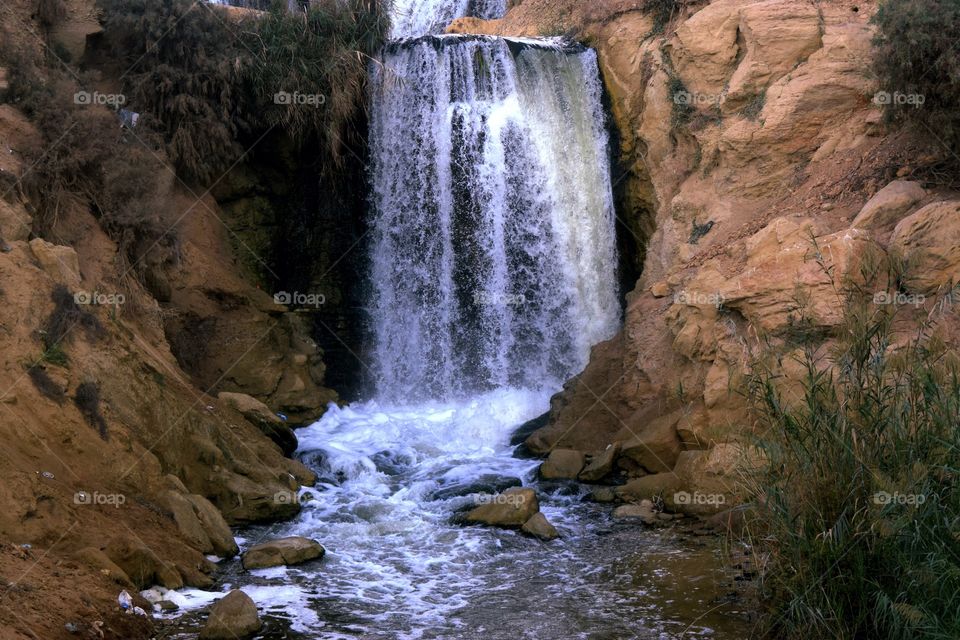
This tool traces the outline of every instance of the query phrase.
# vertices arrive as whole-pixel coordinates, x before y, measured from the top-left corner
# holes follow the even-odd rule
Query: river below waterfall
[[[319,422],[298,432],[300,458],[320,476],[318,486],[300,491],[301,515],[293,522],[242,531],[241,548],[279,537],[305,536],[327,548],[326,558],[295,567],[243,572],[238,559],[225,563],[218,592],[188,591],[167,596],[196,611],[230,588],[244,589],[257,604],[267,625],[260,638],[322,639],[595,640],[702,637],[739,640],[748,634],[734,607],[732,579],[722,573],[717,539],[693,535],[694,524],[655,529],[612,519],[610,506],[586,502],[586,486],[537,482],[538,461],[515,457],[510,437],[520,425],[548,411],[550,396],[588,364],[591,346],[615,336],[620,323],[615,220],[608,130],[595,51],[565,40],[433,35],[457,15],[499,16],[507,9],[504,0],[405,0],[393,7],[393,38],[370,74],[370,237],[367,303],[372,400],[329,409]],[[544,514],[562,536],[548,544],[515,531],[457,525],[454,516],[510,486],[535,486]]]
[[[325,559],[300,566],[244,572],[237,559],[226,564],[217,593],[192,590],[171,596],[188,609],[207,604],[232,588],[241,588],[257,602],[266,623],[261,639],[537,639],[704,638],[737,639],[748,636],[745,622],[729,598],[734,589],[721,567],[717,539],[692,535],[684,524],[659,530],[611,519],[611,507],[584,501],[586,490],[574,485],[535,482],[537,461],[514,457],[509,439],[516,426],[546,410],[549,395],[542,392],[502,390],[464,401],[400,407],[368,403],[333,409],[318,423],[300,432],[302,459],[321,476],[296,522],[246,529],[239,540],[243,548],[270,539],[297,534],[318,540],[328,549]],[[538,487],[543,512],[563,537],[548,544],[512,531],[452,524],[456,511],[475,505],[480,492],[520,483]]]

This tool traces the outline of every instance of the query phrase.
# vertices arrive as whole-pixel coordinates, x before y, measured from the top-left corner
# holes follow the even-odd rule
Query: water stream
[[[371,72],[370,354],[375,383],[368,400],[330,410],[319,422],[298,432],[301,459],[321,476],[318,486],[301,493],[303,512],[294,522],[244,530],[241,547],[280,536],[301,535],[319,540],[329,552],[321,562],[245,573],[234,560],[227,564],[219,589],[242,588],[258,603],[268,622],[262,638],[478,639],[744,638],[745,632],[727,604],[714,542],[676,529],[655,531],[611,519],[609,507],[584,501],[586,490],[578,485],[537,484],[537,461],[515,457],[509,438],[516,427],[548,410],[550,396],[586,365],[591,346],[614,335],[619,325],[614,215],[607,139],[596,56],[590,49],[557,41],[434,35],[455,16],[501,16],[506,2],[402,0],[395,4],[394,39]],[[478,496],[518,485],[538,487],[542,510],[563,537],[546,544],[516,532],[453,524],[453,514],[476,504]],[[207,603],[221,594],[189,590],[175,596],[188,608]]]

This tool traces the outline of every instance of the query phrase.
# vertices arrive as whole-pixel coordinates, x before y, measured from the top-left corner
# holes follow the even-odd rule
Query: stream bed
[[[718,538],[699,534],[691,519],[660,530],[611,518],[612,506],[585,501],[587,488],[561,483],[536,483],[537,461],[514,457],[509,441],[514,428],[547,409],[548,393],[502,390],[462,401],[395,408],[371,403],[331,409],[319,423],[299,432],[302,459],[320,474],[320,484],[300,494],[304,509],[296,521],[246,529],[241,533],[240,548],[278,537],[301,535],[318,540],[328,549],[324,559],[299,566],[244,572],[237,559],[227,563],[216,592],[188,590],[175,595],[183,609],[199,609],[233,588],[242,588],[257,603],[266,624],[260,639],[532,639],[709,638],[734,640],[747,637],[749,627],[732,576],[723,569]],[[452,524],[452,515],[477,503],[478,495],[519,483],[539,489],[541,509],[563,538],[545,543],[512,531]],[[193,638],[195,634],[170,630],[168,637]],[[181,628],[189,629],[192,615],[181,620]]]

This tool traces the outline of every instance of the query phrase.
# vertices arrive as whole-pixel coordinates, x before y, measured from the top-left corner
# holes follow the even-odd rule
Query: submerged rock
[[[446,500],[452,498],[466,496],[473,494],[493,494],[500,493],[508,489],[522,486],[522,482],[519,478],[492,474],[487,474],[479,477],[474,481],[467,483],[460,483],[442,486],[433,492],[430,497],[434,500]]]
[[[557,539],[560,536],[555,528],[542,513],[538,512],[528,519],[521,528],[524,533],[545,541]]]
[[[258,632],[262,627],[262,623],[259,617],[256,605],[248,595],[239,590],[233,590],[223,598],[217,601],[211,609],[209,617],[199,636],[200,640],[238,640],[250,637]]]
[[[550,454],[548,458],[540,467],[540,474],[541,478],[549,480],[562,479],[576,479],[578,475],[584,467],[585,463],[585,457],[582,452],[571,449],[554,449]]]
[[[325,555],[325,548],[314,540],[302,537],[289,537],[259,544],[252,547],[243,554],[242,561],[244,568],[249,570],[273,567],[285,565],[290,566],[321,558]]]
[[[539,503],[535,491],[528,488],[514,488],[497,495],[485,497],[487,503],[477,507],[464,516],[465,521],[469,523],[511,528],[520,528],[535,514],[539,512]]]

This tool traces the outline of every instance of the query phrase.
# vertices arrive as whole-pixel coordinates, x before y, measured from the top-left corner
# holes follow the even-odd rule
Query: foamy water
[[[508,439],[517,425],[542,413],[548,407],[549,393],[503,389],[460,402],[399,406],[369,402],[343,408],[332,407],[320,422],[300,432],[300,456],[322,476],[318,486],[301,493],[313,495],[294,522],[248,529],[238,541],[242,548],[277,537],[299,535],[319,540],[328,550],[323,561],[244,573],[237,560],[224,563],[225,574],[216,592],[189,590],[166,595],[188,610],[204,607],[231,588],[241,588],[253,598],[268,623],[264,638],[469,639],[497,639],[741,637],[702,622],[685,631],[696,610],[706,612],[713,605],[692,590],[679,603],[658,593],[656,583],[670,575],[659,560],[644,574],[647,555],[680,559],[689,552],[671,538],[610,520],[609,507],[583,502],[583,488],[562,484],[540,485],[541,509],[564,537],[547,544],[513,531],[451,524],[451,515],[475,504],[480,493],[467,488],[484,477],[491,492],[496,484],[534,484],[537,461],[515,458]],[[663,606],[683,607],[689,620],[664,611]]]

